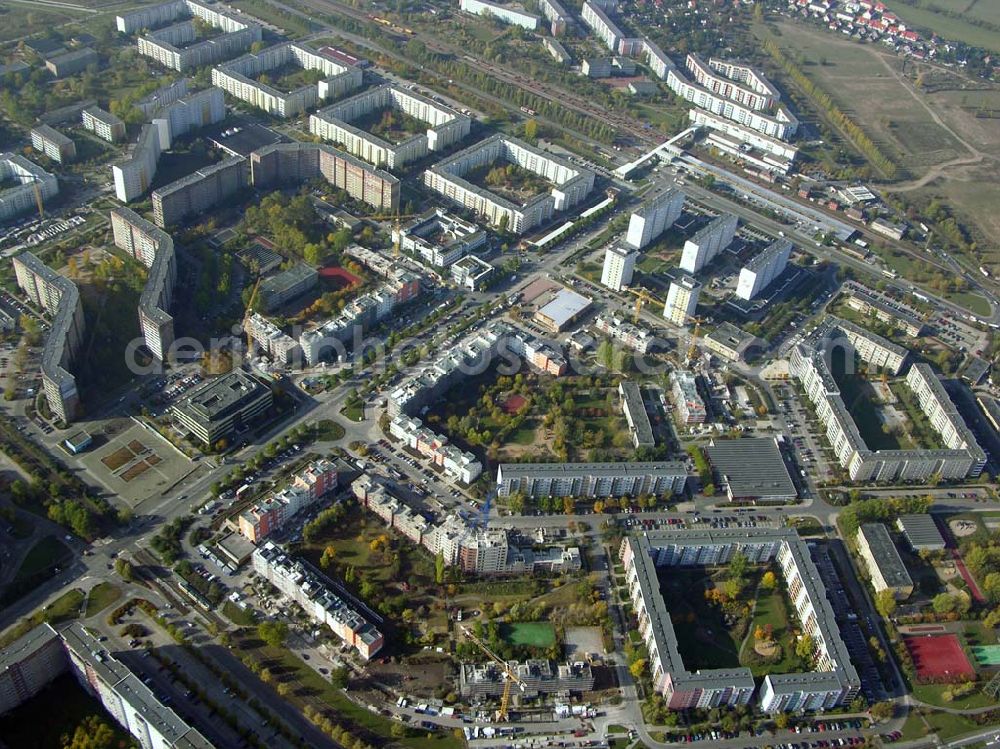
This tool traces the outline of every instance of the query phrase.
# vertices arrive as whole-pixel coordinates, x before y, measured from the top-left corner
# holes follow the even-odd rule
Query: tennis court
[[[1000,645],[989,645],[987,646],[972,646],[971,650],[978,665],[988,667],[1000,666]]]
[[[945,677],[973,679],[976,673],[963,650],[957,636],[953,634],[944,635],[909,637],[904,638],[905,644],[911,655],[918,678],[924,680],[937,680]]]

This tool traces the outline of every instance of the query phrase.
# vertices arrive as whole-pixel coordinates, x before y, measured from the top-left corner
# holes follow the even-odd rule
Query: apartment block
[[[496,269],[490,264],[473,255],[469,255],[462,258],[450,266],[451,278],[456,285],[472,291],[477,291],[486,288],[494,274]]]
[[[792,245],[789,240],[782,238],[773,242],[762,252],[751,259],[740,271],[735,294],[737,298],[745,300],[752,300],[767,288],[784,270],[791,255]]]
[[[685,197],[683,191],[673,188],[668,188],[644,202],[642,206],[631,215],[625,242],[634,249],[643,249],[673,225],[680,216],[683,209]]]
[[[301,606],[314,621],[328,627],[346,644],[354,648],[363,659],[368,660],[378,653],[384,645],[384,636],[376,625],[381,623],[381,618],[358,601],[347,597],[346,593],[339,593],[326,583],[322,575],[303,560],[296,559],[270,541],[266,541],[263,545],[254,551],[251,558],[253,570],[277,588],[285,597]],[[337,586],[337,590],[344,590],[342,586]]]
[[[632,350],[642,354],[647,353],[656,339],[651,331],[628,322],[622,319],[606,313],[602,313],[595,318],[594,328],[598,331],[621,343]]]
[[[702,285],[693,277],[686,275],[682,275],[670,282],[663,313],[664,317],[675,325],[684,327],[694,317]]]
[[[558,0],[539,0],[538,7],[542,14],[550,23],[550,32],[553,37],[562,36],[573,23],[573,19],[571,15]]]
[[[45,311],[52,322],[45,341],[41,358],[41,371],[43,390],[50,410],[61,421],[67,424],[72,423],[79,414],[81,405],[75,377],[71,372],[84,341],[85,322],[79,290],[72,281],[51,269],[30,252],[25,252],[12,259],[18,286],[33,305]]]
[[[309,117],[310,132],[342,148],[353,155],[382,168],[401,169],[408,163],[422,159],[430,153],[445,150],[468,136],[471,126],[471,118],[431,99],[393,84],[385,84],[367,90],[323,109]],[[425,132],[412,135],[398,142],[393,143],[350,124],[370,114],[385,109],[395,110],[429,125]]]
[[[83,127],[106,141],[114,143],[124,140],[126,133],[125,123],[118,117],[96,106],[91,106],[82,110],[81,114]]]
[[[859,554],[864,561],[876,593],[886,590],[890,591],[896,600],[906,600],[912,594],[914,587],[913,582],[885,525],[881,523],[867,523],[860,526],[856,538]]]
[[[832,609],[807,546],[793,529],[664,530],[624,539],[620,551],[630,598],[639,620],[639,632],[647,648],[654,689],[663,695],[670,709],[730,707],[749,704],[756,688],[750,668],[699,669],[693,672],[685,667],[674,627],[658,584],[657,567],[725,565],[737,551],[754,564],[775,563],[779,568],[791,602],[791,606],[802,630],[812,637],[815,647],[815,663],[813,672],[765,675],[758,702],[762,710],[769,713],[830,710],[849,704],[860,691],[860,679],[851,662]]]
[[[487,242],[487,234],[476,225],[451,215],[440,209],[432,209],[406,226],[393,229],[391,237],[393,244],[398,246],[404,252],[419,256],[425,263],[440,268],[446,268],[467,255],[484,247]]]
[[[302,353],[300,343],[284,332],[276,325],[257,313],[253,313],[244,321],[244,330],[251,345],[262,352],[275,363],[285,365],[298,361]]]
[[[50,126],[45,124],[40,124],[31,129],[30,136],[33,149],[45,155],[52,160],[61,164],[70,162],[76,158],[76,149],[75,144],[71,139]]]
[[[164,105],[152,114],[151,123],[157,130],[161,151],[167,151],[176,139],[190,132],[222,121],[226,116],[226,110],[223,90],[213,87],[177,99]]]
[[[482,465],[474,455],[449,444],[447,437],[440,435],[425,427],[420,419],[399,414],[390,421],[388,434],[409,448],[417,452],[434,465],[439,466],[450,479],[466,484],[472,484],[482,473]]]
[[[698,272],[709,263],[731,243],[737,230],[738,220],[734,214],[721,214],[685,242],[679,267],[691,274]]]
[[[672,398],[676,409],[680,423],[688,425],[704,423],[707,417],[706,406],[698,390],[696,376],[689,372],[681,370],[675,370],[670,373],[669,378]]]
[[[130,209],[122,207],[113,209],[110,213],[114,243],[148,268],[147,282],[140,296],[138,311],[140,326],[146,348],[159,362],[166,360],[175,339],[174,334],[173,317],[169,314],[177,275],[175,250],[172,237]]]
[[[31,211],[40,211],[44,204],[58,195],[59,187],[57,177],[43,169],[20,154],[8,152],[0,154],[0,183],[15,183],[13,187],[0,188],[0,223],[22,214]]]
[[[118,164],[112,166],[112,171],[116,197],[122,202],[128,203],[145,194],[149,189],[155,175],[161,151],[159,132],[152,124],[142,125],[139,136],[128,157]]]
[[[0,715],[12,710],[33,697],[58,676],[67,670],[68,664],[62,641],[57,632],[48,624],[41,624],[0,650]]]
[[[601,282],[605,286],[619,292],[632,283],[637,255],[636,251],[617,245],[610,245],[605,253]]]
[[[504,23],[521,27],[530,31],[536,30],[540,21],[539,17],[529,13],[519,6],[502,5],[484,0],[460,0],[460,9],[470,14],[494,18]]]
[[[877,319],[893,326],[912,338],[922,335],[926,326],[920,314],[911,307],[884,294],[852,280],[846,280],[840,289],[847,296],[846,303],[852,309],[864,315],[872,315]]]
[[[154,191],[151,196],[155,224],[162,227],[175,225],[204,212],[231,198],[247,186],[249,176],[248,161],[240,156],[229,156],[220,162],[204,168]]]
[[[621,381],[618,390],[624,415],[629,427],[633,443],[636,448],[651,447],[655,446],[655,440],[652,428],[638,384],[628,381]]]
[[[369,165],[350,155],[326,145],[306,143],[282,143],[265,147],[254,152],[250,155],[251,183],[260,190],[276,184],[294,182],[298,183],[322,177],[330,184],[345,191],[353,198],[372,206],[382,212],[396,212],[399,207],[399,180],[390,174]]]
[[[424,173],[424,185],[447,199],[476,213],[494,226],[503,227],[516,234],[522,234],[552,218],[555,211],[567,210],[582,201],[592,190],[595,176],[592,171],[579,167],[564,159],[542,151],[518,139],[499,134],[490,137],[437,163]],[[507,161],[534,173],[553,184],[551,191],[538,194],[519,204],[469,182],[463,177],[470,172],[498,161]]]
[[[287,42],[253,53],[244,55],[232,61],[215,67],[212,72],[212,83],[234,97],[275,116],[286,118],[297,117],[320,102],[340,97],[362,86],[363,75],[361,70],[299,44]],[[326,76],[316,84],[307,84],[287,93],[254,79],[260,75],[287,65],[294,65],[307,70],[316,70]]]
[[[333,462],[326,459],[321,459],[311,463],[305,468],[294,476],[290,485],[258,502],[240,514],[238,521],[239,532],[254,544],[259,544],[264,539],[279,530],[293,517],[336,489],[338,482],[338,472]]]
[[[978,443],[975,437],[931,366],[925,363],[915,363],[907,374],[906,383],[916,397],[921,408],[947,448],[953,450],[965,450],[973,461],[968,474],[974,478],[979,476],[984,468],[987,460],[985,452]]]
[[[516,674],[521,688],[521,698],[534,699],[541,695],[573,693],[580,694],[593,690],[594,676],[590,665],[584,661],[558,664],[543,659],[530,659],[524,662],[507,662],[508,668]],[[490,662],[484,664],[461,664],[459,675],[459,689],[463,697],[475,699],[500,698],[505,690],[506,675],[496,663]]]
[[[498,496],[508,496],[518,492],[528,496],[539,496],[585,498],[618,497],[628,495],[634,497],[644,494],[659,496],[671,496],[682,491],[688,478],[683,462],[624,462],[620,463],[566,463],[544,464],[534,463],[512,464],[499,464],[497,476]]]

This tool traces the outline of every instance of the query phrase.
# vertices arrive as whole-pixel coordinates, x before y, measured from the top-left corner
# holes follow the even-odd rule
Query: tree
[[[257,629],[258,635],[265,643],[272,647],[281,647],[284,643],[288,635],[288,626],[285,622],[265,620],[259,624]]]
[[[533,119],[528,119],[524,125],[524,136],[526,140],[532,141],[536,140],[538,133],[538,125],[537,121]]]
[[[777,578],[773,571],[767,571],[763,576],[761,580],[761,586],[767,590],[774,590],[777,584]]]
[[[445,562],[443,554],[440,550],[435,557],[435,581],[437,585],[443,584],[445,572]]]
[[[593,507],[594,514],[602,514],[605,509],[605,503],[600,500],[595,500]]]
[[[570,515],[574,513],[575,509],[575,500],[571,497],[563,497],[563,513],[566,515]]]
[[[782,730],[787,728],[789,724],[789,716],[785,713],[780,713],[775,716],[774,722],[777,729]]]
[[[512,514],[523,514],[525,503],[525,497],[523,493],[519,492],[515,492],[507,498],[508,508]]]
[[[336,548],[329,544],[325,549],[320,559],[320,566],[324,569],[326,569],[335,561],[337,553]]]
[[[282,697],[287,697],[291,692],[291,685],[286,682],[282,682],[277,685],[277,693]]]
[[[111,749],[117,746],[116,738],[113,730],[109,724],[97,715],[89,715],[75,728],[72,737],[62,736],[61,743],[62,749]]]
[[[128,561],[121,558],[115,559],[115,565],[114,565],[116,573],[126,582],[132,582],[134,578],[134,570],[132,564]]]
[[[801,636],[796,644],[795,651],[800,658],[807,659],[812,657],[814,650],[814,644],[812,636],[808,634],[805,634]]]
[[[350,674],[349,670],[345,665],[331,670],[330,677],[331,684],[338,689],[346,689],[348,685],[349,674]]]
[[[935,613],[940,614],[947,614],[956,610],[957,602],[955,597],[948,593],[944,592],[939,594],[932,599],[932,607]]]
[[[896,609],[896,601],[893,592],[888,589],[884,589],[875,594],[875,607],[877,612],[884,618],[890,618]]]
[[[880,720],[889,720],[894,716],[895,712],[894,704],[890,701],[882,701],[872,705],[869,712],[873,719]]]
[[[647,664],[646,659],[639,658],[630,664],[629,669],[630,673],[634,679],[639,680],[642,678],[646,670]]]

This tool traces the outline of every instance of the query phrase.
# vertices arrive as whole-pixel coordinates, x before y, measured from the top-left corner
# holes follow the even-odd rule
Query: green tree
[[[257,631],[259,638],[272,647],[281,647],[284,643],[288,635],[288,626],[285,622],[277,621],[265,620],[258,625]]]
[[[896,601],[893,592],[887,588],[876,593],[874,602],[876,610],[883,618],[890,618],[896,609]]]
[[[63,736],[60,741],[62,749],[112,749],[117,746],[117,742],[114,731],[109,724],[97,715],[89,715],[75,728],[72,736]]]
[[[795,652],[801,658],[808,659],[812,657],[814,650],[814,644],[812,636],[808,634],[803,634],[796,643]]]
[[[445,561],[443,553],[439,551],[435,557],[435,582],[440,585],[444,582],[445,572]]]
[[[134,579],[134,571],[133,566],[129,561],[119,557],[119,558],[115,560],[115,571],[121,578],[127,582],[132,582]]]

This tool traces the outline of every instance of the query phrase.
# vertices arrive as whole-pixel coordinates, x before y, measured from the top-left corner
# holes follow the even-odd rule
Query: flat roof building
[[[124,122],[116,116],[96,106],[85,107],[81,112],[83,128],[92,132],[99,137],[109,142],[115,143],[125,139],[126,133],[126,127]]]
[[[634,497],[644,494],[659,496],[671,496],[683,491],[687,478],[686,466],[681,462],[656,462],[586,463],[538,463],[500,464],[497,473],[497,486],[499,497],[519,493],[534,497],[545,496],[583,498],[618,497],[628,495]]]
[[[44,205],[59,194],[59,185],[56,177],[22,155],[10,152],[0,153],[0,183],[17,183],[12,186],[0,189],[0,223],[30,211],[39,211],[39,201]]]
[[[214,445],[220,440],[250,428],[272,405],[273,397],[271,389],[253,376],[239,369],[235,369],[230,372],[211,379],[172,407],[171,411],[177,423],[198,441],[209,446]]]
[[[46,124],[40,124],[31,129],[30,136],[33,149],[44,154],[52,160],[60,164],[70,162],[76,158],[76,148],[73,140]]]
[[[81,73],[91,66],[96,66],[100,63],[98,55],[91,47],[85,47],[68,52],[46,59],[45,66],[56,78],[62,78]]]
[[[649,447],[655,446],[655,440],[653,432],[638,384],[630,381],[621,381],[618,388],[622,403],[622,408],[631,432],[633,443],[636,448]]]
[[[540,21],[539,17],[529,13],[520,5],[505,5],[487,0],[460,0],[460,10],[475,15],[496,19],[504,23],[517,26],[532,31],[536,30]]]
[[[685,193],[677,188],[670,187],[645,200],[642,206],[631,214],[625,242],[634,249],[643,249],[673,225],[680,216],[685,202]]]
[[[318,271],[314,268],[303,263],[296,263],[287,269],[262,280],[259,290],[262,302],[262,308],[269,312],[279,308],[293,299],[309,291],[318,284]]]
[[[747,359],[751,348],[756,344],[759,339],[728,322],[723,322],[714,330],[704,335],[702,339],[706,348],[731,361],[743,361]]]
[[[48,684],[67,669],[68,663],[61,639],[56,631],[48,623],[37,626],[0,651],[0,716],[35,696]]]
[[[732,242],[738,226],[738,217],[733,214],[725,213],[716,217],[707,225],[686,241],[682,251],[682,256],[678,267],[692,274],[699,272],[704,266],[708,264]]]
[[[719,440],[711,444],[706,450],[710,463],[724,485],[730,501],[764,503],[793,501],[798,494],[775,438],[741,438],[732,440]]]
[[[913,582],[884,523],[867,523],[860,526],[856,539],[860,556],[864,559],[876,593],[889,589],[897,600],[906,600],[913,592]]]
[[[592,303],[590,299],[572,290],[563,288],[555,296],[552,300],[536,311],[533,319],[554,332],[560,332],[577,320],[589,309]]]
[[[946,548],[946,543],[932,514],[908,514],[900,516],[897,520],[897,527],[904,535],[913,551],[936,551]]]
[[[686,275],[682,275],[670,282],[668,293],[663,312],[664,317],[675,325],[683,327],[687,325],[689,321],[696,317],[696,310],[702,286],[694,277]]]
[[[632,282],[637,255],[636,251],[618,245],[614,244],[608,246],[605,255],[601,281],[603,285],[616,291],[621,291]]]
[[[783,273],[791,255],[792,244],[788,239],[780,238],[771,243],[764,251],[755,256],[741,269],[735,294],[739,298],[745,300],[752,300],[764,291],[777,278]]]

